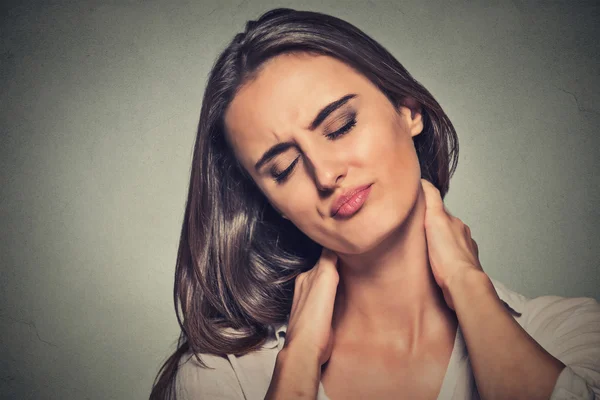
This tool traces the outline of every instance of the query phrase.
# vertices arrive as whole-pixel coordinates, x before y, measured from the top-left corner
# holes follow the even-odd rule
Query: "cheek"
[[[353,154],[353,158],[356,164],[360,164],[361,167],[368,166],[375,174],[373,178],[378,179],[380,174],[386,175],[391,173],[396,175],[399,170],[404,170],[412,165],[412,159],[409,152],[414,152],[410,135],[389,116],[370,117],[369,125],[363,128],[360,133],[356,136],[355,143],[350,144]]]
[[[362,155],[368,159],[372,177],[378,185],[378,197],[376,202],[377,206],[374,215],[385,215],[386,218],[374,217],[373,221],[374,229],[385,230],[403,220],[412,208],[419,190],[421,173],[419,162],[412,138],[408,132],[404,130],[402,126],[397,126],[392,125],[381,129],[377,134],[377,140],[372,140],[369,146],[369,150]]]
[[[421,174],[419,161],[411,138],[410,139],[397,140],[394,146],[390,146],[384,150],[386,152],[380,157],[381,163],[380,168],[378,168],[379,175],[382,181],[383,185],[389,193],[392,200],[398,204],[402,204],[409,203],[413,197],[414,187],[420,185],[420,180]]]
[[[316,217],[316,205],[318,201],[312,194],[313,190],[304,182],[297,181],[284,190],[279,190],[277,194],[270,197],[271,204],[277,208],[293,223],[300,228],[300,225],[310,223]]]
[[[306,179],[297,179],[289,188],[273,197],[271,201],[298,229],[313,240],[319,243],[323,243],[331,233],[324,222],[322,218],[328,218],[321,215],[317,207],[322,201],[318,197],[314,184]]]

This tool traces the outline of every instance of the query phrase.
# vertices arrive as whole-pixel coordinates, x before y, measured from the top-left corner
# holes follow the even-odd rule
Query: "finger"
[[[318,262],[318,267],[324,269],[337,269],[338,257],[336,253],[329,249],[323,246],[322,250],[321,255]]]
[[[473,239],[471,239],[474,246],[475,252],[477,257],[479,257],[479,251],[478,246],[475,240]]]
[[[440,211],[445,211],[444,206],[439,190],[430,182],[424,179],[420,179],[425,197],[426,207],[428,209]]]
[[[293,315],[299,301],[301,289],[302,282],[305,275],[304,276],[302,273],[297,276],[296,276],[294,284],[294,291],[292,304],[290,312]]]

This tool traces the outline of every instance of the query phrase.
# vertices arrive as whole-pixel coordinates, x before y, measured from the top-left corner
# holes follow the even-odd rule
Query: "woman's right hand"
[[[318,357],[320,367],[330,358],[333,346],[332,323],[333,312],[339,278],[337,266],[338,258],[336,254],[327,248],[323,248],[321,255],[314,267],[309,270],[298,275],[295,280],[294,296],[287,329],[284,349],[293,349],[302,353]]]

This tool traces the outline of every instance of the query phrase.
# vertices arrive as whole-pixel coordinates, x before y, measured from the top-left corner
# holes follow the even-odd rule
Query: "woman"
[[[150,398],[219,399],[369,398],[454,399],[498,398],[509,399],[588,399],[600,395],[600,305],[592,298],[524,297],[486,276],[479,262],[477,246],[467,225],[446,211],[442,202],[457,164],[458,144],[453,126],[435,99],[380,45],[349,23],[320,13],[275,9],[250,22],[220,55],[210,74],[201,112],[188,197],[178,255],[174,295],[182,332],[177,350],[162,367]]]

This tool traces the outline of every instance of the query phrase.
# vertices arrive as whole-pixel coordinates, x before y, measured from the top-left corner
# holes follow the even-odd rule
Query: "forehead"
[[[255,78],[243,86],[233,99],[225,114],[225,121],[228,137],[242,162],[257,156],[256,152],[265,150],[270,145],[284,140],[291,132],[306,128],[322,107],[349,93],[358,93],[371,83],[365,77],[343,62],[328,56],[290,53],[277,56],[266,62]]]

